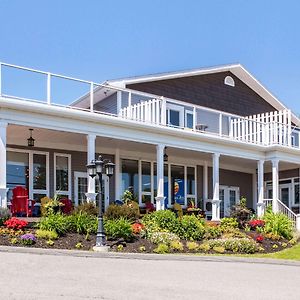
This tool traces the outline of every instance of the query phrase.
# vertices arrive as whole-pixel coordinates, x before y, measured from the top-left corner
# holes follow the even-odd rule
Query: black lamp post
[[[115,164],[113,163],[109,160],[102,160],[102,156],[100,154],[97,160],[92,160],[87,166],[88,173],[91,178],[97,177],[95,176],[98,175],[99,183],[99,207],[98,222],[98,226],[96,240],[96,247],[105,247],[106,243],[105,231],[104,229],[103,222],[102,201],[102,176],[104,172],[109,178],[113,175],[114,171]]]

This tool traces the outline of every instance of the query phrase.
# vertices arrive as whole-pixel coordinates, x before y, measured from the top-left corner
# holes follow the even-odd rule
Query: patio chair
[[[28,217],[32,211],[32,206],[29,210],[29,205],[28,190],[22,186],[18,186],[13,189],[12,203],[11,210],[13,216],[21,217],[26,216]],[[29,203],[32,205],[32,202]]]

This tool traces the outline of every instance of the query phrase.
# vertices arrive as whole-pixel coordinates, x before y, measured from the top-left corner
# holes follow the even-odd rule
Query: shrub
[[[119,244],[117,247],[117,251],[119,252],[123,251],[124,247],[122,244]]]
[[[20,241],[18,239],[14,237],[15,238],[11,238],[10,243],[14,245],[18,243]]]
[[[151,235],[150,240],[150,241],[156,244],[160,244],[161,243],[163,244],[170,245],[171,242],[175,241],[179,241],[179,238],[176,234],[168,232],[155,232]]]
[[[215,239],[221,236],[222,235],[222,231],[221,231],[220,227],[216,226],[211,226],[206,224],[205,229],[204,227],[205,231],[203,238],[206,239]]]
[[[248,236],[244,233],[242,232],[237,228],[233,228],[229,227],[224,229],[223,230],[222,238],[245,238]]]
[[[265,238],[261,235],[259,235],[255,238],[256,242],[262,243],[264,239]]]
[[[238,228],[239,225],[237,219],[235,218],[223,218],[222,220],[221,218],[220,225],[222,229],[233,228]]]
[[[53,240],[48,240],[46,243],[47,245],[52,246],[55,244]]]
[[[219,239],[211,240],[207,242],[209,245],[211,249],[215,247],[223,247],[226,249],[225,250],[234,252],[239,253],[248,253],[246,254],[254,253],[259,250],[258,249],[258,245],[254,240],[246,238],[232,238],[228,239]]]
[[[34,235],[29,233],[30,234],[25,234],[20,237],[20,242],[24,245],[34,245],[32,244],[36,243],[36,237]]]
[[[70,230],[78,233],[81,234],[96,233],[98,224],[97,219],[94,215],[90,215],[85,212],[81,211],[75,213],[68,217],[70,228]]]
[[[218,252],[216,253],[221,253],[221,254],[225,253],[225,248],[222,246],[215,246],[214,248],[213,246],[213,251]]]
[[[81,213],[79,212],[85,213],[89,215],[97,216],[98,214],[98,209],[95,204],[94,202],[84,202],[84,203],[76,207],[74,213]]]
[[[122,205],[117,205],[113,204],[109,205],[105,213],[105,218],[111,220],[118,219],[122,217],[132,221],[134,221],[139,218],[139,207],[130,202],[130,203]]]
[[[50,240],[54,240],[58,238],[58,234],[54,231],[50,230],[45,230],[37,229],[35,233],[37,238]]]
[[[169,210],[160,210],[154,212],[150,214],[147,214],[143,217],[142,222],[146,227],[146,230],[150,229],[150,231],[152,227],[156,228],[161,231],[166,230],[170,232],[177,233],[180,227],[180,223],[178,218],[177,218],[175,213]]]
[[[288,217],[281,213],[274,213],[271,211],[267,211],[264,216],[263,219],[265,221],[264,232],[267,233],[271,233],[271,234],[280,236],[287,239],[291,239],[293,236],[293,227],[292,223]]]
[[[252,214],[252,211],[246,207],[246,198],[242,197],[239,204],[233,207],[232,211],[231,212],[230,217],[235,218],[236,218],[238,222],[240,227],[243,228],[250,218]]]
[[[170,249],[174,251],[179,251],[177,252],[183,251],[184,248],[182,243],[180,241],[176,240],[174,242],[173,240],[170,244]]]
[[[62,215],[63,214],[57,213],[59,214],[52,214],[41,219],[39,225],[39,229],[51,231],[55,231],[58,235],[62,235],[68,232],[71,228],[72,223],[70,221],[70,217]]]
[[[76,243],[75,248],[77,249],[81,249],[83,246],[81,242],[77,242],[79,243]]]
[[[0,207],[0,225],[1,227],[4,223],[6,221],[11,218],[11,213],[9,209],[8,208],[4,208]]]
[[[165,244],[161,243],[153,250],[154,253],[161,254],[169,253],[169,246]]]
[[[199,247],[198,243],[197,243],[193,241],[188,241],[186,244],[187,247],[189,251],[197,251]]]
[[[183,216],[180,222],[180,229],[178,233],[180,237],[180,238],[188,240],[199,240],[203,238],[205,232],[205,228],[204,227],[203,222],[194,215],[190,216],[187,215]]]
[[[210,249],[211,248],[209,243],[207,242],[203,242],[205,243],[200,244],[198,248],[199,250],[204,252],[208,252]]]
[[[145,246],[140,246],[139,249],[140,252],[145,252],[146,250]]]
[[[107,235],[110,239],[115,239],[122,238],[126,241],[131,241],[133,238],[133,233],[132,229],[131,224],[127,219],[123,218],[118,218],[120,219],[112,220],[106,220],[104,224],[105,231]]]
[[[18,219],[14,217],[11,218],[4,222],[4,225],[8,228],[16,230],[16,229],[23,230],[28,224],[28,222],[23,220]]]

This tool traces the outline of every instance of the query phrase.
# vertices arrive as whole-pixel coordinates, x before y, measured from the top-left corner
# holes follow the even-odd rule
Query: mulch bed
[[[48,245],[47,240],[43,239],[37,239],[36,243],[30,246],[25,246],[26,247],[41,248],[64,249],[92,250],[92,248],[95,244],[96,240],[96,235],[89,235],[88,237],[84,235],[75,233],[69,233],[65,235],[54,241],[54,245]],[[107,241],[107,245],[111,247],[111,251],[131,253],[153,253],[153,251],[157,246],[148,240],[140,238],[136,236],[135,240],[131,242],[126,242],[122,239],[115,241]],[[259,253],[272,253],[280,251],[284,249],[290,248],[291,246],[286,239],[280,239],[279,241],[275,241],[268,239],[264,239],[260,244],[265,250]],[[13,244],[11,242],[13,236],[1,234],[0,237],[0,245],[9,246],[25,247],[21,243]],[[186,246],[186,241],[182,241],[185,249],[180,253],[204,253],[204,252],[194,251],[190,251]],[[245,233],[252,238],[256,237],[258,233],[252,232]],[[25,231],[28,233],[35,233],[35,230],[31,228]],[[237,254],[229,251],[224,252],[230,254]],[[75,247],[80,242],[80,248]],[[214,253],[213,251],[205,252],[205,253]],[[122,245],[124,247],[118,247],[118,245]],[[179,253],[174,251],[170,253]]]

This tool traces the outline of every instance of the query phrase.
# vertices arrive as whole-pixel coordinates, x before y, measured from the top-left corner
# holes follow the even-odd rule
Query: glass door
[[[280,199],[279,200],[284,203],[287,207],[290,207],[291,191],[291,184],[282,184],[284,185],[280,185],[279,192]]]

